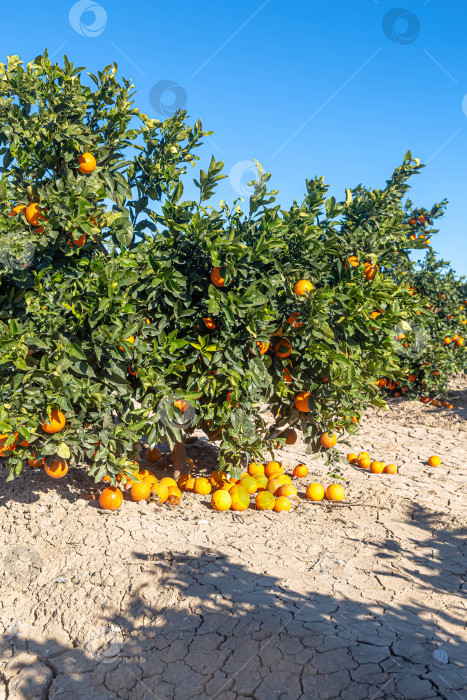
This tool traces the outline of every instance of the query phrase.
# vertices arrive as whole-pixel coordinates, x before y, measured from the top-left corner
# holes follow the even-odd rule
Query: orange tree
[[[145,434],[150,445],[167,440],[173,449],[176,471],[186,468],[183,438],[197,427],[220,440],[220,465],[236,474],[244,458],[259,457],[274,438],[284,441],[291,424],[301,429],[312,451],[334,443],[333,433],[353,429],[366,403],[384,404],[374,383],[383,372],[397,372],[400,364],[389,330],[426,310],[418,297],[410,294],[407,283],[380,273],[390,256],[404,247],[409,228],[400,212],[400,201],[420,163],[408,154],[382,191],[348,193],[344,202],[328,196],[323,177],[307,181],[303,202],[281,211],[261,166],[245,214],[237,202],[212,207],[212,198],[224,164],[214,160],[193,180],[199,192],[198,200],[182,200],[187,165],[198,160],[194,152],[206,133],[200,122],[188,127],[183,111],[165,121],[151,120],[134,107],[130,82],[117,80],[115,64],[87,78],[65,58],[64,66],[52,65],[45,54],[25,67],[16,56],[0,67],[0,145],[2,154],[0,260],[0,456],[8,457],[11,478],[20,472],[25,458],[44,459],[49,469],[61,459],[73,465],[84,460],[97,481],[108,474],[114,484],[120,472],[131,470],[135,444]]]
[[[392,335],[396,351],[400,356],[400,372],[379,379],[379,383],[383,391],[398,395],[404,394],[408,397],[419,397],[426,402],[431,398],[435,406],[443,400],[446,406],[447,384],[452,375],[467,368],[467,356],[463,336],[467,322],[466,283],[464,277],[458,278],[448,262],[438,259],[430,243],[438,231],[434,224],[444,213],[447,200],[434,205],[431,209],[415,208],[409,199],[400,208],[405,214],[405,223],[410,227],[405,247],[386,263],[383,273],[396,281],[409,283],[410,293],[420,299],[428,313],[417,315],[409,321],[396,326]],[[424,260],[418,261],[408,254],[413,250],[418,250],[426,248]]]

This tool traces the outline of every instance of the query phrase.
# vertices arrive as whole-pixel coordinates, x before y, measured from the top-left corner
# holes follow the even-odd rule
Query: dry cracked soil
[[[368,450],[372,457],[399,465],[399,475],[375,475],[349,465],[343,466],[347,499],[341,504],[315,504],[303,500],[294,512],[278,514],[254,511],[218,513],[209,508],[209,498],[186,493],[179,508],[126,501],[117,513],[107,513],[80,495],[93,484],[82,469],[73,469],[63,481],[51,481],[42,470],[25,469],[17,481],[5,483],[5,468],[0,470],[1,613],[0,620],[0,699],[99,700],[205,699],[342,699],[465,700],[467,696],[466,620],[467,380],[459,376],[452,384],[452,411],[394,399],[388,412],[373,408],[365,413],[358,434],[350,439],[353,451]],[[331,482],[323,457],[311,458],[300,441],[277,453],[289,472],[300,461],[309,464],[308,478],[294,481],[301,495],[310,481]],[[209,473],[216,464],[216,446],[201,438],[188,447],[198,474]],[[429,455],[440,454],[443,463],[438,469],[426,466]],[[163,458],[156,475],[170,474],[168,460]]]

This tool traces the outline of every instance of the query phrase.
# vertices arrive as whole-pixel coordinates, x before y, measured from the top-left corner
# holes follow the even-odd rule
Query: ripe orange
[[[301,279],[295,284],[294,288],[294,292],[299,296],[307,296],[312,289],[313,291],[313,284],[309,281],[305,279]]]
[[[458,338],[455,343],[456,346],[458,347],[462,347],[464,344],[464,339],[462,338]]]
[[[249,507],[250,503],[249,495],[246,489],[241,486],[237,484],[232,487],[229,492],[231,496],[232,500],[231,509],[235,511],[241,511],[245,510]]]
[[[269,347],[269,342],[265,341],[256,341],[256,345],[257,345],[259,349],[260,355],[263,355],[268,351]],[[250,352],[254,352],[251,350],[250,348]]]
[[[15,451],[16,447],[16,442],[18,435],[17,431],[14,434],[15,438],[14,442],[11,444],[6,448],[4,446],[10,436],[7,434],[0,435],[0,456],[2,456],[7,452],[11,451]]]
[[[279,480],[275,479],[270,479],[267,484],[266,490],[267,490],[274,495],[276,495],[276,493],[282,485],[282,484]]]
[[[268,491],[262,491],[258,493],[255,499],[255,503],[258,510],[273,510],[275,503],[275,499],[273,495]]]
[[[292,495],[297,495],[297,490],[293,485],[287,483],[283,485],[278,489],[277,493],[279,497],[288,497]]]
[[[217,511],[225,511],[229,510],[232,504],[232,498],[229,492],[224,490],[217,490],[212,494],[211,503],[212,508]]]
[[[160,480],[160,483],[166,485],[168,489],[171,486],[177,486],[177,483],[173,478],[169,477],[165,477]]]
[[[135,483],[131,488],[130,493],[133,500],[134,501],[138,502],[142,500],[146,500],[151,492],[151,484],[145,483]]]
[[[314,482],[309,485],[306,490],[306,498],[313,501],[319,501],[323,500],[325,493],[325,489],[321,484]]]
[[[36,460],[35,457],[35,453],[32,453],[28,459],[28,464],[29,464],[31,468],[35,468],[43,466],[43,461],[41,460]]]
[[[47,422],[42,422],[41,426],[46,433],[52,434],[57,433],[61,431],[65,425],[66,421],[65,417],[63,413],[57,409],[53,409],[51,413]]]
[[[326,488],[326,496],[327,500],[338,501],[343,500],[344,496],[344,488],[339,484],[332,484]]]
[[[253,477],[260,474],[265,474],[265,469],[264,465],[260,463],[253,462],[249,465],[248,470],[248,474]]]
[[[440,465],[441,461],[441,460],[438,456],[432,455],[428,460],[428,464],[433,467],[436,467]]]
[[[308,474],[308,467],[304,464],[300,464],[296,465],[293,471],[293,476],[299,478],[303,478],[307,476]]]
[[[11,210],[9,214],[10,217],[13,217],[20,213],[24,213],[26,211],[27,207],[28,206],[20,204],[15,206],[11,209]]]
[[[209,330],[214,330],[216,329],[216,325],[212,318],[208,317],[204,318],[203,319],[203,320],[206,326]]]
[[[90,152],[86,152],[78,157],[78,162],[80,163],[80,167],[77,169],[83,174],[91,174],[95,170],[96,166],[96,159]]]
[[[372,280],[376,273],[378,269],[378,265],[373,265],[369,262],[365,262],[365,273],[364,273],[367,280]]]
[[[221,269],[226,269],[223,267],[214,267],[211,273],[211,280],[214,286],[215,286],[220,288],[225,286],[225,278],[222,277],[220,273]]]
[[[155,462],[161,459],[162,455],[162,454],[159,448],[155,447],[153,449],[149,448],[146,453],[146,457],[147,461],[151,462]]]
[[[388,474],[397,474],[398,472],[397,466],[393,464],[389,464],[384,467],[384,472]]]
[[[114,511],[118,509],[121,505],[123,501],[123,495],[120,489],[114,486],[111,486],[104,489],[100,495],[99,502],[101,507],[107,510]]]
[[[58,460],[53,460],[49,466],[44,462],[44,469],[47,474],[54,479],[58,479],[62,478],[67,474],[68,470],[68,466],[67,462],[63,459],[59,458]]]
[[[298,411],[305,412],[310,412],[309,401],[310,392],[301,391],[297,396],[295,400],[295,406]]]
[[[45,220],[46,218],[41,212],[38,203],[32,203],[27,207],[26,211],[25,216],[28,222],[29,223],[34,226],[39,226],[39,222],[41,219]]]
[[[410,382],[414,382],[416,379],[416,375],[412,373],[409,373],[408,375],[408,379]]]
[[[161,483],[154,485],[151,490],[152,493],[157,495],[160,499],[160,503],[163,503],[167,501],[168,497],[168,487],[164,484]]]
[[[275,351],[279,357],[284,358],[289,356],[292,352],[292,346],[290,342],[285,338],[281,338],[279,342],[275,347]]]
[[[222,490],[230,492],[231,489],[233,488],[234,484],[228,481],[224,481],[221,485],[217,486],[216,490]],[[193,485],[194,487],[194,483],[195,479],[193,479]],[[193,491],[193,488],[189,489]]]
[[[289,368],[284,367],[283,370],[282,375],[283,373],[283,381],[287,384],[289,384],[293,382],[292,377],[288,369]]]
[[[269,480],[267,476],[265,475],[257,475],[254,477],[257,483],[257,491],[259,492],[264,491],[267,489],[267,485]]]
[[[195,480],[194,489],[194,493],[201,495],[207,495],[211,493],[212,487],[211,483],[207,478],[203,477],[199,477]]]
[[[449,345],[452,341],[450,337],[445,337],[444,339],[444,343],[447,345]]]
[[[270,461],[266,466],[264,471],[265,475],[269,477],[273,474],[279,472],[279,473],[283,473],[284,472],[284,468],[279,462],[275,461]]]
[[[358,458],[357,454],[353,453],[349,453],[347,456],[348,461],[352,464],[356,464],[358,462]]]
[[[371,463],[371,459],[368,457],[362,457],[358,459],[358,465],[362,468],[366,469],[370,468]]]
[[[286,322],[290,325],[292,325],[297,328],[301,327],[304,324],[297,322],[297,320],[301,314],[300,312],[292,312],[288,317]]]
[[[296,431],[292,429],[289,429],[286,440],[286,445],[294,445],[298,439],[298,435]]]
[[[329,434],[326,432],[321,435],[320,440],[322,446],[327,449],[330,448],[334,447],[337,443],[337,437],[334,433]]]
[[[385,465],[383,462],[379,461],[372,461],[370,467],[370,469],[372,473],[379,474],[383,472]]]
[[[250,495],[254,493],[257,489],[257,483],[255,479],[251,476],[244,476],[240,481],[239,485],[245,488]]]
[[[347,259],[345,266],[347,269],[350,269],[350,266],[354,267],[358,266],[358,257],[354,255],[353,255],[348,258]]]
[[[291,503],[288,497],[282,496],[280,496],[276,498],[273,510],[276,512],[286,511],[290,511],[291,505]]]
[[[214,470],[216,471],[211,472],[210,479],[211,484],[216,485],[222,485],[223,481],[227,479],[227,475],[225,471],[219,472],[218,470]]]
[[[182,497],[182,493],[180,489],[176,486],[172,486],[168,487],[168,496],[174,496],[178,498],[180,500]]]
[[[287,475],[283,473],[275,473],[268,478],[271,480],[276,480],[280,482],[278,483],[285,484],[291,484],[292,482],[290,476]]]

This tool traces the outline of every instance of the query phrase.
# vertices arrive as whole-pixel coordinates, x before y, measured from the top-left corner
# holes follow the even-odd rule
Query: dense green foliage
[[[152,120],[135,109],[129,81],[117,81],[115,65],[90,78],[92,88],[82,82],[82,70],[66,61],[62,68],[43,55],[25,67],[16,56],[0,67],[0,153],[3,157],[0,187],[0,434],[11,436],[4,445],[13,447],[13,432],[19,433],[8,463],[13,476],[18,474],[27,455],[91,462],[96,481],[130,467],[135,443],[145,434],[151,445],[167,440],[172,446],[198,426],[209,436],[222,436],[220,464],[236,471],[243,455],[260,456],[271,430],[263,406],[273,411],[277,432],[295,423],[315,451],[322,431],[352,430],[367,402],[384,403],[374,382],[382,375],[402,377],[407,359],[395,349],[394,328],[410,328],[410,323],[433,324],[433,313],[427,306],[428,274],[437,276],[434,259],[417,273],[408,256],[408,246],[429,249],[426,239],[410,240],[411,228],[401,203],[410,177],[424,167],[408,153],[382,191],[359,188],[340,202],[328,196],[323,177],[307,181],[303,202],[282,211],[260,165],[246,213],[238,204],[212,206],[216,184],[222,177],[223,164],[212,158],[208,169],[197,174],[198,201],[182,201],[187,166],[196,164],[195,150],[206,134],[200,122],[189,127],[184,111],[165,121]],[[45,434],[39,424],[57,407],[66,414],[66,427],[56,435]],[[10,217],[12,207],[37,202],[43,215],[39,227],[30,225],[21,211]],[[77,157],[86,151],[96,156],[97,168],[90,174],[81,174]],[[299,391],[309,392],[309,412],[298,412],[293,403]],[[293,285],[302,278],[310,281],[314,288],[306,297],[295,294]],[[226,286],[216,288],[210,278],[215,266],[221,267]],[[280,358],[285,339],[291,343],[291,354]],[[179,399],[187,402],[182,411],[173,404]],[[261,355],[259,342],[271,344]],[[25,449],[18,445],[23,439],[32,443]],[[411,296],[410,285],[420,290]]]

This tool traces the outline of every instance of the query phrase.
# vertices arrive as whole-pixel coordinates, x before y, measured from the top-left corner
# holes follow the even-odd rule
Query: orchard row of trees
[[[288,209],[281,208],[261,166],[245,211],[240,202],[213,204],[217,184],[223,177],[223,163],[212,158],[208,168],[196,174],[197,201],[183,199],[188,167],[198,162],[197,149],[207,134],[200,121],[190,126],[184,111],[163,122],[149,118],[135,107],[132,83],[118,79],[115,64],[93,76],[64,59],[64,65],[51,64],[46,53],[25,66],[16,55],[0,66],[0,154],[3,159],[0,186],[0,454],[8,458],[11,479],[21,471],[25,459],[48,464],[88,462],[97,481],[131,469],[135,446],[144,434],[151,446],[166,441],[173,447],[176,470],[184,469],[183,437],[199,427],[211,438],[220,438],[220,466],[236,473],[243,458],[259,458],[272,445],[285,442],[290,426],[302,431],[312,451],[323,449],[321,436],[354,431],[366,404],[384,405],[387,390],[443,401],[449,376],[465,367],[466,355],[461,336],[467,317],[467,288],[446,263],[437,261],[430,242],[446,202],[427,210],[407,202],[410,178],[424,167],[408,153],[382,190],[356,187],[341,202],[330,196],[323,177],[306,181],[306,195]],[[417,266],[410,254],[413,249],[427,253],[424,262]]]

